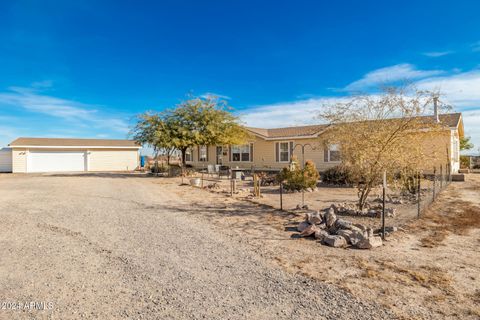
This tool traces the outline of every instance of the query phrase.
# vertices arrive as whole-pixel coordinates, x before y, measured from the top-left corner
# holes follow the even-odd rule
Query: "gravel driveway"
[[[0,309],[0,319],[122,319],[382,319],[394,317],[382,307],[363,302],[336,287],[298,275],[292,275],[265,263],[262,257],[248,249],[239,236],[217,229],[199,215],[191,215],[195,204],[187,203],[172,191],[180,186],[155,184],[155,179],[131,175],[0,175],[0,244],[3,252],[0,258],[0,300],[4,308]],[[22,307],[18,310],[5,310],[26,302],[38,302],[33,308]],[[45,302],[46,310],[38,310],[39,302]]]

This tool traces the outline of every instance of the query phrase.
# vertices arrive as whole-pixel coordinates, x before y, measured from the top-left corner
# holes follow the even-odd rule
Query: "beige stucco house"
[[[9,150],[11,159],[9,162],[11,166],[11,172],[18,173],[49,172],[75,172],[116,171],[131,171],[136,169],[139,165],[139,150],[141,147],[135,141],[129,140],[89,139],[70,139],[48,138],[19,138],[9,144],[9,148],[4,150]]]
[[[232,167],[247,168],[278,170],[288,165],[293,154],[302,161],[302,146],[304,146],[304,159],[314,161],[319,171],[338,165],[340,161],[340,151],[337,145],[326,145],[321,136],[329,126],[325,125],[303,126],[269,129],[247,127],[252,137],[246,145],[214,146],[198,146],[187,151],[186,163],[198,168],[206,167],[210,164],[220,164]],[[452,172],[457,172],[459,168],[459,140],[464,134],[462,117],[460,113],[438,115],[444,129],[433,135],[428,135],[424,142],[424,147],[428,152],[438,154],[438,163],[432,162],[431,166],[445,165],[449,160]],[[424,122],[436,121],[435,116],[424,116]]]

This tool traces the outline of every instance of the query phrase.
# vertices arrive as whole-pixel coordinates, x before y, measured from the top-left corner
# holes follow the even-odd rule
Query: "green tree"
[[[137,116],[137,123],[132,129],[130,133],[133,137],[133,139],[137,141],[143,145],[147,145],[153,148],[154,152],[156,170],[158,167],[158,156],[160,152],[167,156],[167,162],[169,165],[171,155],[175,150],[175,146],[172,142],[172,130],[168,121],[168,119],[165,119],[165,114],[157,113],[147,112]]]
[[[473,148],[474,146],[474,144],[470,141],[471,139],[471,137],[465,137],[467,136],[460,138],[460,150],[469,150]]]
[[[243,144],[246,140],[248,135],[244,127],[239,124],[239,119],[230,112],[226,102],[215,97],[205,97],[207,98],[194,97],[182,102],[174,109],[167,112],[166,121],[171,129],[171,142],[182,153],[182,164],[185,164],[185,157],[187,149],[195,146],[208,145]]]

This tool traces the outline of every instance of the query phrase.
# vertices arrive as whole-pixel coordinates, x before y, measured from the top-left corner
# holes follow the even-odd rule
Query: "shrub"
[[[329,184],[340,185],[350,185],[352,180],[351,178],[351,174],[342,166],[336,166],[331,168],[330,168],[322,172],[321,176],[322,178],[322,182]]]
[[[469,169],[470,167],[470,157],[462,155],[460,157],[460,165],[461,169]]]
[[[292,159],[292,162],[289,167],[283,168],[281,172],[277,176],[277,181],[282,182],[285,189],[291,191],[295,190],[299,191],[308,189],[309,188],[315,188],[317,184],[319,178],[319,174],[316,168],[314,163],[311,161],[306,161],[304,170],[299,168],[298,162],[294,159]]]

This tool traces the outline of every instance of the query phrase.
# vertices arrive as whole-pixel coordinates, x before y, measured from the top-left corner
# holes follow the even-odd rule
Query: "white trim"
[[[295,142],[293,141],[278,141],[277,143],[279,144],[278,149],[278,156],[277,154],[278,163],[290,163],[290,160],[292,156],[292,151],[290,148],[290,143],[293,142],[295,146]],[[282,143],[287,143],[288,147],[288,156],[287,161],[282,161],[280,155],[281,154],[280,145]],[[276,146],[274,143],[274,154],[276,151]]]
[[[13,149],[17,148],[40,149],[136,149],[138,150],[142,148],[141,146],[127,146],[123,147],[119,146],[40,146],[20,145],[16,145],[12,146],[8,146]]]

